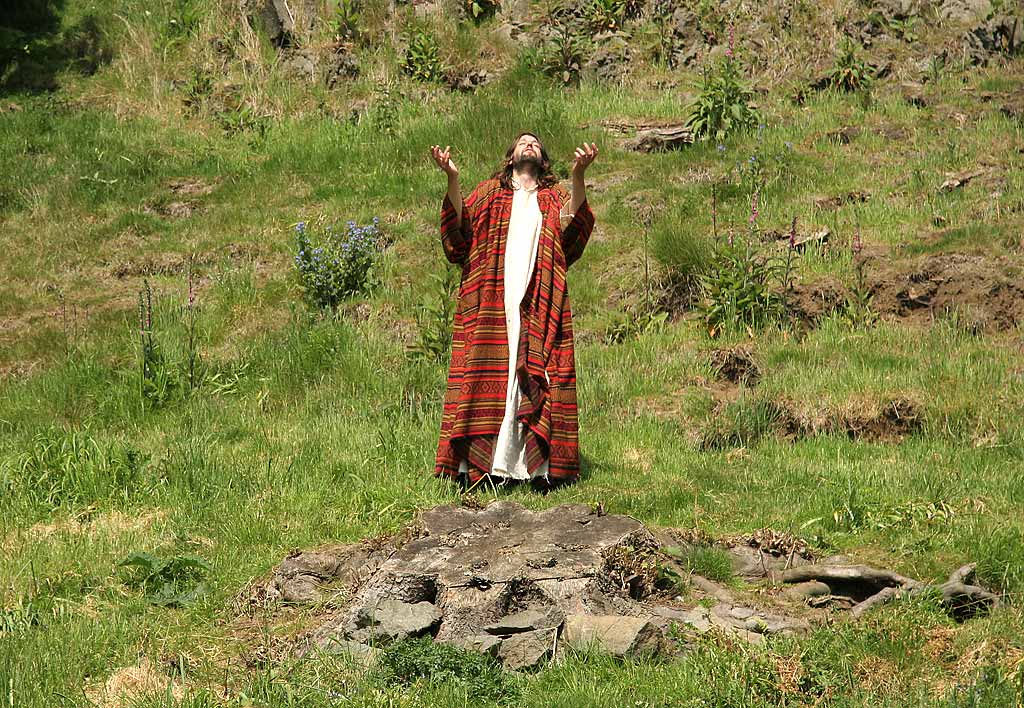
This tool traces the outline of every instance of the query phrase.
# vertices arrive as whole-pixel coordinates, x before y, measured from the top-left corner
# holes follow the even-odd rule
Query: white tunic
[[[527,469],[525,450],[525,425],[515,419],[515,415],[521,400],[521,390],[515,373],[521,324],[519,307],[532,277],[542,224],[542,216],[537,200],[536,188],[528,190],[517,186],[514,193],[504,259],[504,304],[509,354],[509,369],[505,412],[496,443],[490,471],[493,476],[524,480],[532,478]],[[547,478],[549,467],[548,459],[532,475]],[[469,469],[464,459],[460,471],[464,473]]]

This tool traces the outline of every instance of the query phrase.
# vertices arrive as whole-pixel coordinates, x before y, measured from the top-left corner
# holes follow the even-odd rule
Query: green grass
[[[334,90],[290,81],[265,40],[247,35],[230,8],[194,1],[151,7],[71,3],[55,28],[33,40],[60,89],[44,93],[7,92],[0,106],[0,152],[0,263],[0,698],[17,706],[83,705],[119,669],[146,659],[169,691],[137,701],[144,706],[494,705],[557,706],[852,706],[1009,705],[1020,697],[1024,529],[1021,519],[1024,395],[1018,331],[976,336],[948,317],[928,327],[886,322],[863,329],[831,317],[809,332],[785,325],[709,338],[684,312],[664,329],[613,345],[600,344],[605,327],[643,288],[644,243],[634,207],[654,205],[649,255],[656,270],[700,271],[712,242],[711,183],[717,183],[719,235],[748,228],[751,155],[764,181],[758,224],[761,231],[830,228],[830,248],[796,258],[797,279],[854,278],[849,245],[858,226],[869,249],[897,262],[957,250],[993,257],[1019,256],[1024,196],[1019,127],[975,91],[1015,91],[1022,60],[963,72],[951,68],[929,86],[929,107],[912,107],[879,83],[870,102],[828,91],[810,96],[798,107],[759,56],[765,129],[676,152],[646,155],[622,150],[598,122],[607,118],[679,119],[698,75],[638,61],[630,81],[615,87],[586,79],[572,92],[539,77],[489,21],[471,30],[443,14],[420,22],[439,37],[447,64],[471,64],[484,46],[498,80],[470,95],[396,79],[393,117],[381,104],[379,84],[397,73],[397,55],[385,41],[357,48],[362,76]],[[434,294],[429,276],[445,266],[436,232],[444,181],[426,156],[431,143],[452,144],[466,187],[492,173],[507,143],[520,129],[539,130],[558,170],[567,170],[575,144],[595,140],[602,153],[589,175],[599,231],[569,275],[576,328],[583,480],[544,497],[520,489],[494,494],[536,508],[591,501],[654,526],[698,527],[718,536],[767,527],[794,531],[819,548],[936,581],[964,562],[978,562],[980,579],[1015,601],[992,616],[957,626],[926,600],[895,603],[854,622],[836,621],[802,640],[775,640],[756,648],[708,637],[677,660],[632,662],[578,652],[539,673],[513,676],[481,664],[445,684],[421,676],[460,659],[416,647],[394,650],[402,671],[365,673],[336,656],[293,662],[259,630],[240,632],[233,607],[235,594],[296,549],[397,531],[423,507],[459,501],[456,488],[432,478],[446,368],[407,356],[418,304]],[[383,286],[333,319],[305,311],[291,268],[293,226],[301,220],[368,222],[375,215],[395,242],[382,257]],[[900,443],[857,440],[826,428],[790,439],[778,435],[778,418],[856,415],[902,396],[916,403],[921,425]],[[183,608],[155,607],[119,563],[135,551],[163,558],[197,556],[209,564],[207,592]],[[140,398],[137,298],[145,277],[155,291],[154,332],[177,384],[161,407]],[[707,352],[739,342],[755,349],[763,378],[739,393],[713,378]],[[190,392],[183,376],[188,258],[197,273],[197,334],[207,381]],[[85,27],[90,12],[116,54],[92,74],[57,45]],[[214,76],[214,89],[194,110],[183,105],[183,82],[198,66]],[[363,20],[375,37],[406,26],[411,7],[396,16],[371,3]],[[224,130],[226,105],[247,105],[266,130]],[[730,569],[712,550],[686,559],[693,570],[728,581]],[[938,192],[947,174],[981,166],[991,173],[951,193]],[[826,211],[815,201],[855,191],[870,193],[869,201]],[[831,54],[786,29],[786,51]],[[830,6],[808,13],[807,25],[832,27]],[[170,25],[191,7],[199,14],[184,36]],[[846,125],[862,129],[847,145],[826,137]],[[180,219],[165,213],[172,202],[189,202],[192,214]],[[347,117],[358,100],[371,102],[362,121]],[[212,46],[214,35],[232,48],[226,60]],[[182,180],[201,189],[175,193]],[[972,117],[961,130],[954,113]]]

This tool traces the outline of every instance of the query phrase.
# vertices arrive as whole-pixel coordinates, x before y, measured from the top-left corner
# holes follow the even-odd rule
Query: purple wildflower
[[[797,218],[795,215],[792,220],[791,227],[789,234],[789,241],[788,246],[790,250],[794,250],[796,247],[796,228]]]
[[[855,232],[853,242],[851,248],[853,255],[856,256],[860,254],[863,249],[863,243],[861,237],[859,225],[855,227]]]
[[[752,227],[757,219],[759,215],[759,205],[758,207],[759,194],[756,189],[752,196],[751,204],[751,208],[749,222]]]
[[[725,54],[726,58],[732,59],[734,56],[734,41],[735,37],[734,30],[734,26],[731,22],[728,28],[728,45]]]

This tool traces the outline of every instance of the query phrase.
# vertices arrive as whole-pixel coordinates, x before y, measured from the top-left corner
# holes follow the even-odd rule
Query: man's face
[[[542,163],[541,148],[541,144],[538,139],[534,136],[526,134],[520,137],[517,142],[514,149],[512,159],[514,167],[520,168],[526,165],[530,164],[540,167]]]

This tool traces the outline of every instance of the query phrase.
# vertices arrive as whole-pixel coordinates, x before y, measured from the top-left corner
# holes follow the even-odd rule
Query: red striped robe
[[[461,226],[456,226],[458,215],[446,193],[441,209],[441,240],[446,259],[463,267],[453,326],[452,351],[434,474],[457,478],[461,458],[469,460],[469,483],[477,482],[490,468],[496,440],[504,415],[507,389],[509,357],[504,305],[504,254],[514,191],[502,187],[497,179],[484,180],[463,200]],[[526,425],[526,461],[530,475],[548,458],[550,484],[574,481],[579,477],[578,423],[572,317],[566,278],[567,268],[580,257],[593,230],[594,216],[586,199],[563,230],[559,213],[572,197],[564,187],[540,188],[536,197],[543,219],[534,270],[520,308],[521,324],[516,375],[523,393],[516,417]]]

